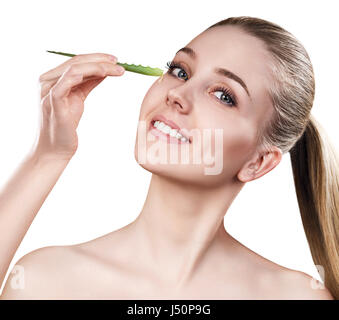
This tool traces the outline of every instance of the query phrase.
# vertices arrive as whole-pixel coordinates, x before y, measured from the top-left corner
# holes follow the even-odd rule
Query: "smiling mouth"
[[[173,142],[177,141],[179,143],[190,143],[192,142],[191,138],[184,135],[180,132],[180,129],[174,128],[173,128],[164,122],[160,120],[155,119],[150,122],[150,130],[155,130],[161,135],[166,136],[169,140]]]

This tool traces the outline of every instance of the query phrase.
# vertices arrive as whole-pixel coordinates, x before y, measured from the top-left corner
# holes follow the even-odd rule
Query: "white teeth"
[[[182,141],[183,142],[187,142],[188,140],[187,138],[182,136],[177,130],[178,129],[173,129],[169,126],[162,122],[157,120],[157,121],[154,122],[154,127],[155,127],[159,130],[165,133]]]
[[[167,125],[164,127],[163,127],[162,131],[166,133],[167,134],[169,134],[171,130],[171,127]]]
[[[175,129],[171,129],[170,134],[169,132],[170,136],[175,137],[176,137],[177,133],[177,130]]]

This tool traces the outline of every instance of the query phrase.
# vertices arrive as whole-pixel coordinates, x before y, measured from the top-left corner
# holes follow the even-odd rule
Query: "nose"
[[[177,109],[179,112],[184,113],[189,113],[191,109],[191,104],[188,99],[184,98],[184,95],[182,91],[182,86],[180,87],[173,88],[168,91],[167,98],[167,102],[166,100],[167,105],[171,106]]]

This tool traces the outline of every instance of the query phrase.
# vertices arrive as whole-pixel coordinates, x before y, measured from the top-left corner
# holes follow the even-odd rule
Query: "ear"
[[[280,149],[274,146],[269,151],[261,152],[256,152],[254,156],[247,162],[246,162],[237,175],[238,179],[243,182],[248,182],[256,179],[264,175],[270,171],[277,166],[280,162],[282,157],[282,153]]]

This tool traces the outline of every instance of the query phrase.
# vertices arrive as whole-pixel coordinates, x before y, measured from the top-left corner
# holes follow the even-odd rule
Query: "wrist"
[[[42,153],[35,149],[32,149],[27,156],[27,160],[31,162],[33,165],[40,166],[47,165],[51,164],[64,165],[66,166],[73,156],[69,155],[62,154],[48,153]]]

